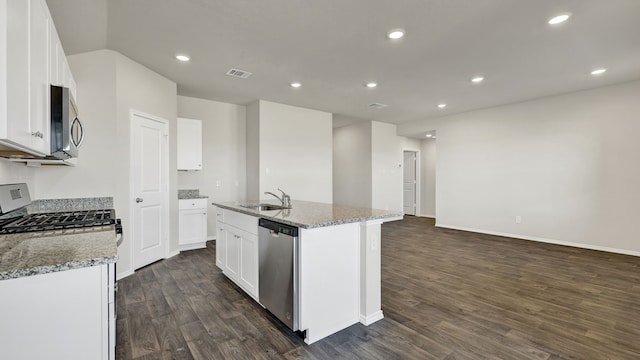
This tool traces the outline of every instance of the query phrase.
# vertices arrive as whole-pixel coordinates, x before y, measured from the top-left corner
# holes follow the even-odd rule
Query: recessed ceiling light
[[[433,136],[433,134],[429,133],[427,133],[426,136],[428,138],[432,138]]]
[[[377,87],[377,83],[373,82],[370,82],[366,84],[366,87],[369,88],[373,88]]]
[[[301,87],[301,83],[297,82],[293,82],[289,85],[294,88],[299,88]]]
[[[484,79],[484,77],[480,76],[478,76],[473,78],[472,77],[471,82],[476,83],[481,83]]]
[[[182,61],[182,62],[186,62],[190,60],[190,57],[185,55],[176,55],[176,59]]]
[[[556,25],[562,23],[566,21],[570,18],[571,14],[569,13],[563,13],[558,15],[557,15],[548,20],[548,24],[552,25]]]
[[[389,39],[396,40],[401,38],[405,35],[405,31],[401,29],[395,29],[388,32],[387,36]]]
[[[441,103],[436,106],[441,109],[446,107],[448,105],[444,103]]]
[[[600,75],[606,72],[608,70],[605,68],[602,68],[594,70],[590,73],[593,75]]]

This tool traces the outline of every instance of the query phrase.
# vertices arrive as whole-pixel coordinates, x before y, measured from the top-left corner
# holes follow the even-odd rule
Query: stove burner
[[[30,214],[4,225],[0,230],[0,234],[18,233],[38,231],[43,231],[100,226],[115,224],[116,220],[114,210],[87,210],[85,211],[78,211]]]

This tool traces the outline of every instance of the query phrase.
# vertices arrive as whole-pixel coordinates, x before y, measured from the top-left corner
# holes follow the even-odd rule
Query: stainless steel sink
[[[239,205],[242,207],[255,210],[258,211],[266,211],[277,210],[290,209],[290,207],[282,206],[283,205],[268,204],[260,203],[258,204],[253,204]]]

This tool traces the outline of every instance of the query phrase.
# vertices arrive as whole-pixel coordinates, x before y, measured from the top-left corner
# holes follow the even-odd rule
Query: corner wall
[[[420,216],[435,218],[436,214],[436,148],[437,140],[433,139],[425,139],[421,141],[421,170],[420,193],[420,201],[421,205],[420,212]]]
[[[84,122],[87,133],[76,167],[45,167],[34,169],[35,198],[63,198],[113,196],[116,213],[122,220],[125,233],[124,240],[118,250],[118,278],[133,271],[131,233],[129,148],[130,128],[130,109],[136,110],[165,119],[169,122],[169,151],[170,155],[169,182],[169,242],[170,252],[178,251],[178,221],[176,153],[176,122],[177,115],[176,84],[143,66],[110,49],[68,56],[71,69],[78,86],[78,97],[77,102],[81,118]]]
[[[247,189],[247,195],[257,195],[261,199],[274,199],[263,192],[269,191],[278,194],[277,188],[281,188],[295,200],[301,200],[328,203],[332,203],[332,115],[325,112],[259,100],[258,104],[253,103],[248,106],[247,127],[247,175],[256,177],[250,184],[260,183],[256,193],[255,185]],[[260,149],[256,155],[255,149],[256,145]],[[259,115],[258,119],[254,118],[256,111]],[[259,164],[256,171],[255,163]],[[256,126],[258,131],[256,140]]]
[[[372,204],[371,133],[371,122],[367,121],[333,129],[333,203],[340,205],[371,208]]]
[[[640,255],[636,224],[640,199],[640,168],[637,163],[640,146],[636,136],[640,131],[640,101],[640,80],[628,83],[450,116],[430,121],[416,122],[400,126],[400,132],[408,134],[436,128],[438,149],[436,202],[438,226],[448,227],[631,254]],[[521,223],[516,223],[515,216],[521,216]]]
[[[246,198],[246,106],[181,96],[178,96],[178,117],[185,118],[197,119],[202,121],[203,167],[201,171],[178,171],[178,189],[199,189],[201,194],[209,196],[209,200],[216,201],[238,201]],[[214,238],[216,233],[215,222],[215,214],[212,208],[211,201],[208,201],[208,238]],[[219,182],[220,186],[215,185]]]

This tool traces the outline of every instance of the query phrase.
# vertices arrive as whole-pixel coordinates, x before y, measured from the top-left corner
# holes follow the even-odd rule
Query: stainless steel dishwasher
[[[261,218],[259,222],[259,302],[286,325],[294,331],[299,330],[298,323],[298,228]]]

